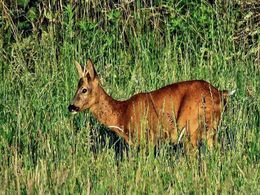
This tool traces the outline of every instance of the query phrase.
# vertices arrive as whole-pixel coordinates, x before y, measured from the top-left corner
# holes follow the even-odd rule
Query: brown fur
[[[140,93],[133,96],[129,99],[124,101],[118,101],[109,96],[99,84],[99,80],[91,60],[88,60],[86,69],[80,69],[78,63],[76,64],[81,78],[79,84],[75,97],[71,105],[78,107],[80,112],[88,108],[99,121],[123,138],[130,144],[139,144],[144,140],[154,144],[163,139],[167,139],[174,143],[181,142],[189,143],[195,148],[202,139],[206,139],[209,147],[213,146],[216,139],[217,130],[223,108],[222,99],[228,96],[228,91],[221,92],[206,81],[198,80],[175,83],[154,91],[146,93]],[[82,91],[84,88],[88,89],[87,94],[83,94]],[[181,138],[181,134],[186,134]]]

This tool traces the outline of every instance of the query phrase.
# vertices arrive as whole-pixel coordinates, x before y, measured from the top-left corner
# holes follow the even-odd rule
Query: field
[[[162,1],[144,1],[114,1],[65,1],[17,1],[13,4],[7,1],[0,2],[1,13],[0,26],[1,35],[0,44],[0,160],[0,190],[1,194],[130,194],[226,194],[230,193],[259,194],[260,178],[259,156],[260,152],[260,56],[259,5],[253,2],[244,4],[238,1],[223,3],[208,1]],[[195,156],[183,153],[181,148],[174,149],[167,143],[162,144],[156,156],[153,149],[144,149],[128,148],[124,142],[99,123],[88,111],[72,116],[67,109],[77,88],[78,76],[74,64],[75,60],[85,64],[87,58],[92,58],[104,88],[115,99],[126,99],[136,93],[153,90],[174,82],[196,79],[207,80],[219,89],[237,90],[234,96],[229,100],[227,109],[222,118],[218,133],[218,144],[211,152],[203,145]]]

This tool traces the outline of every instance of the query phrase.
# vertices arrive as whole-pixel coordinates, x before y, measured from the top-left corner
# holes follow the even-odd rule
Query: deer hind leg
[[[215,125],[212,125],[214,124],[207,121],[209,120],[197,120],[195,119],[191,121],[190,120],[187,126],[187,136],[188,142],[187,146],[190,148],[192,148],[197,149],[202,141],[202,140],[206,140],[207,142],[208,147],[211,148],[213,147],[216,141],[216,129]]]
[[[189,136],[188,134],[190,141],[190,145],[191,143],[192,147],[197,148],[199,144],[199,140],[200,134],[199,136],[200,132],[200,129],[197,125],[195,128],[194,126],[191,130],[190,128],[189,134]]]
[[[198,150],[200,135],[200,128],[198,123],[199,122],[194,119],[195,120],[191,120],[187,121],[185,126],[183,126],[183,130],[185,130],[184,134],[186,135],[184,137],[183,135],[182,142],[184,143],[185,151],[191,154],[196,154],[197,148]]]
[[[204,122],[202,120],[200,126],[202,127],[200,131],[201,131],[201,138],[206,141],[207,145],[208,148],[211,149],[216,145],[217,141],[217,131],[219,118],[217,116],[216,118],[216,113],[212,113],[214,114],[208,112],[206,115]]]
[[[204,139],[207,143],[208,148],[210,148],[210,149],[214,147],[216,140],[216,132],[214,127],[210,124],[209,126],[206,124],[201,123],[197,125],[195,125],[196,123],[196,121],[194,121],[192,128],[189,129],[187,139],[188,137],[187,149],[193,151],[199,148],[200,144]]]

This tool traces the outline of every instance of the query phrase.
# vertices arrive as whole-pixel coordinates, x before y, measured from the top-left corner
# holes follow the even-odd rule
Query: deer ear
[[[95,79],[97,75],[94,67],[94,64],[93,64],[91,59],[88,59],[87,62],[87,72],[89,75],[92,81],[93,79],[94,81],[94,77]]]
[[[76,61],[75,60],[75,65],[76,67],[80,78],[83,77],[84,77],[84,72],[82,66]]]

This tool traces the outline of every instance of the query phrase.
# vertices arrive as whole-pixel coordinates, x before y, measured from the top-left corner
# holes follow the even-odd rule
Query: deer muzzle
[[[68,108],[69,112],[76,113],[80,110],[80,108],[74,105],[69,105]]]

